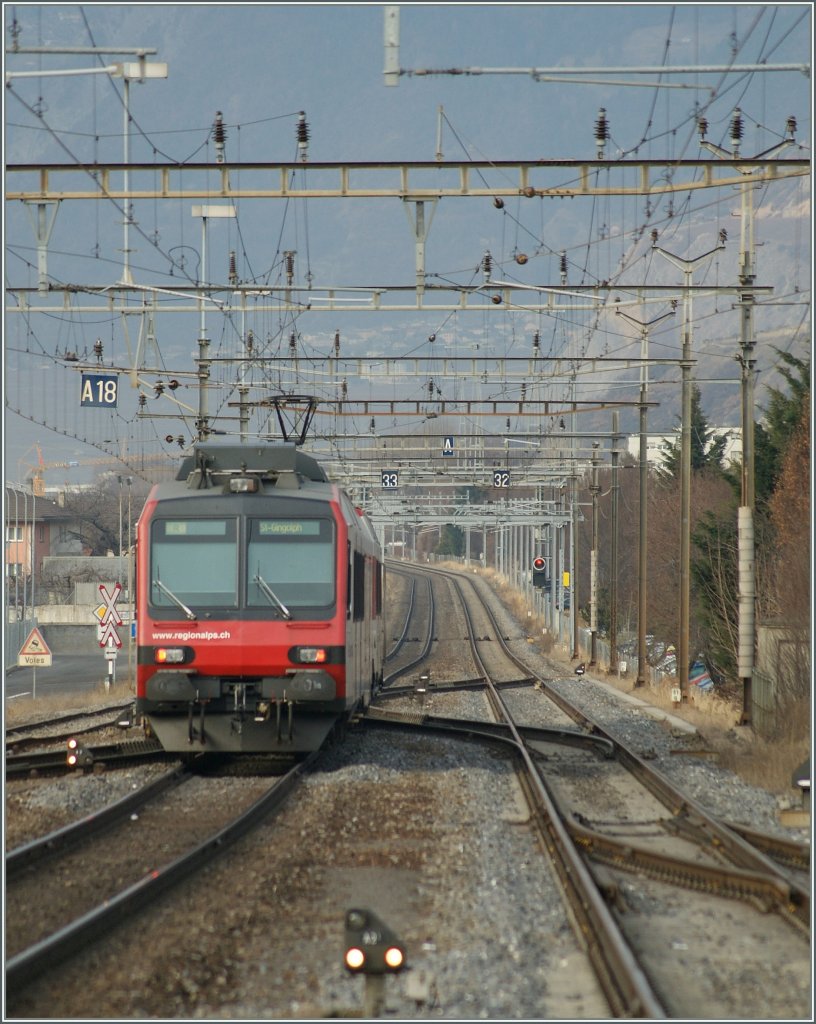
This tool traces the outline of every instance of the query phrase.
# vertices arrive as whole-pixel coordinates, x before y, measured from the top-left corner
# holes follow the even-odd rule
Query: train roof
[[[188,486],[197,489],[221,485],[227,477],[255,475],[262,481],[281,487],[300,487],[304,482],[329,483],[328,478],[322,466],[311,456],[301,451],[293,444],[267,443],[239,444],[207,441],[196,443],[193,454],[183,459],[176,477],[177,481],[186,481]]]

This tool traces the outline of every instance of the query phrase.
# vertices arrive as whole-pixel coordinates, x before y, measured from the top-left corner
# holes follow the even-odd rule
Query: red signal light
[[[538,571],[544,570],[545,566],[545,560],[541,556],[534,558],[533,563],[533,568]]]

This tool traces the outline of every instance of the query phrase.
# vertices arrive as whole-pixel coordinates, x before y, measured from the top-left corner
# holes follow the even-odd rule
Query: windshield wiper
[[[291,619],[292,615],[289,610],[277,596],[266,581],[261,576],[258,572],[253,579],[272,604],[277,607],[285,619]]]
[[[153,581],[154,585],[160,589],[175,605],[185,612],[186,616],[189,620],[195,620],[198,616],[186,605],[168,588],[157,578]]]

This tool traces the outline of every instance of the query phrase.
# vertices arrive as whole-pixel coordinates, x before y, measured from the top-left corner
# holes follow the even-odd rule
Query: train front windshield
[[[249,607],[269,607],[276,599],[288,609],[309,608],[330,608],[334,605],[335,579],[335,549],[334,522],[329,519],[249,519],[248,526],[247,566],[247,603]]]
[[[193,609],[220,607],[236,607],[238,603],[238,558],[237,521],[233,518],[191,519],[157,520],[152,527],[150,604],[159,608],[177,608],[183,603]]]
[[[151,526],[150,605],[157,610],[174,610],[187,616],[215,608],[268,610],[275,616],[290,617],[293,612],[309,609],[310,614],[332,615],[335,602],[335,528],[332,519],[223,518],[158,519]]]

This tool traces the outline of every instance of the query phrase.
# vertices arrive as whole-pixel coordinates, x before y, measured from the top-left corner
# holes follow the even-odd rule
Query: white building
[[[649,465],[659,469],[662,465],[665,457],[673,447],[679,443],[680,435],[679,430],[664,434],[647,434],[647,461]],[[709,430],[717,439],[725,435],[727,439],[724,452],[724,465],[731,461],[740,462],[742,455],[742,444],[741,427],[708,427]],[[627,451],[635,460],[639,459],[640,445],[640,439],[639,434],[627,436]]]

